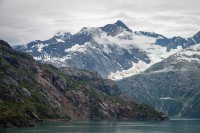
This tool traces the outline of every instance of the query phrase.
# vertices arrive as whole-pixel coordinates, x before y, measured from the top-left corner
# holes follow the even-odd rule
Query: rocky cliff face
[[[132,101],[126,101],[117,96],[121,94],[115,82],[103,79],[99,74],[85,70],[66,68],[57,69],[57,68],[51,65],[43,64],[36,62],[30,55],[14,50],[5,42],[1,40],[0,43],[0,127],[32,125],[32,120],[49,119],[85,120],[86,119],[108,119],[115,118],[124,119],[122,118],[131,119],[164,119],[163,114],[156,111],[152,108],[146,105],[138,104]]]
[[[171,56],[165,60],[154,65],[142,73],[122,80],[118,82],[118,84],[123,92],[129,94],[136,100],[142,102],[147,103],[153,106],[158,110],[163,111],[169,115],[175,116],[200,118],[200,86],[199,82],[200,74],[200,45],[196,44],[181,51]]]

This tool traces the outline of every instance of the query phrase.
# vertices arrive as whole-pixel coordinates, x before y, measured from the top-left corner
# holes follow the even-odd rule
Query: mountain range
[[[160,34],[155,33],[151,32],[137,31],[133,31],[126,26],[122,21],[118,20],[115,24],[108,24],[102,27],[83,27],[80,31],[73,35],[68,32],[59,32],[51,38],[43,41],[39,40],[33,41],[27,44],[15,46],[15,50],[26,52],[30,54],[37,60],[41,62],[53,64],[57,67],[70,67],[89,70],[95,71],[105,78],[109,78],[115,80],[117,80],[134,75],[145,70],[155,63],[159,62],[173,54],[187,47],[195,44],[200,43],[200,31],[192,37],[186,39],[179,37],[168,38]]]
[[[69,67],[90,70],[98,72],[103,78],[108,78],[117,81],[120,90],[123,94],[128,95],[133,99],[141,103],[147,103],[159,110],[164,112],[171,116],[192,117],[200,117],[199,103],[200,95],[200,88],[198,80],[199,78],[199,66],[200,32],[198,32],[193,36],[188,38],[176,37],[169,38],[163,35],[152,32],[138,31],[133,31],[120,20],[113,24],[108,24],[102,27],[83,27],[80,31],[73,35],[68,32],[58,32],[56,35],[49,39],[44,41],[37,40],[24,45],[19,45],[14,48],[17,50],[26,52],[32,55],[36,60],[40,62],[53,64],[57,67]]]

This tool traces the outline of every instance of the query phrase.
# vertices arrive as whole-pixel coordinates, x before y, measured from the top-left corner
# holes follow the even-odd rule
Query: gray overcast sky
[[[177,36],[188,37],[193,36],[196,32],[200,31],[200,0],[0,0],[0,39],[3,39],[11,44],[23,44],[35,40],[42,40],[47,39],[53,36],[56,32],[61,31],[68,31],[72,33],[76,33],[83,27],[97,27],[102,26],[109,23],[113,23],[119,19],[123,21],[129,27],[133,30],[139,30],[156,32],[164,35],[168,37]]]

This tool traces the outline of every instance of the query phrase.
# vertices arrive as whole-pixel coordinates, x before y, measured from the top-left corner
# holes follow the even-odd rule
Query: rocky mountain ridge
[[[19,127],[24,126],[32,126],[34,120],[49,119],[81,120],[94,119],[152,119],[163,120],[168,118],[162,113],[158,112],[153,108],[144,104],[138,104],[132,101],[126,101],[119,97],[121,93],[115,82],[110,80],[103,79],[98,73],[72,68],[63,68],[59,69],[51,65],[37,62],[29,55],[25,53],[14,50],[4,41],[0,40],[0,127],[10,127],[15,126]]]
[[[155,33],[151,32],[137,31],[133,31],[120,20],[113,24],[108,24],[102,27],[83,27],[80,31],[73,35],[68,32],[58,32],[56,35],[49,39],[44,41],[37,40],[24,45],[20,45],[15,48],[16,50],[26,52],[30,54],[37,60],[44,63],[49,63],[54,65],[58,67],[70,67],[89,70],[96,71],[105,78],[109,78],[115,80],[117,80],[137,74],[145,70],[154,64],[161,61],[185,48],[191,46],[200,42],[200,31],[192,37],[186,39],[179,37],[168,38],[160,34]]]
[[[162,111],[166,113],[171,116],[188,117],[200,118],[200,86],[199,82],[200,70],[200,44],[196,44],[185,49],[175,54],[160,62],[155,64],[145,71],[141,73],[122,80],[117,82],[119,86],[123,92],[128,94],[134,99],[140,102],[150,104],[148,105],[154,106],[157,110]]]

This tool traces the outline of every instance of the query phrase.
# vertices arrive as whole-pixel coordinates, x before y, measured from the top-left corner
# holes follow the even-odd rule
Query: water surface
[[[16,128],[4,129],[0,129],[0,133],[200,133],[200,119],[176,119],[172,118],[171,120],[167,121],[78,121],[64,122],[60,121],[56,122],[44,122],[36,123],[35,127],[25,128]]]

